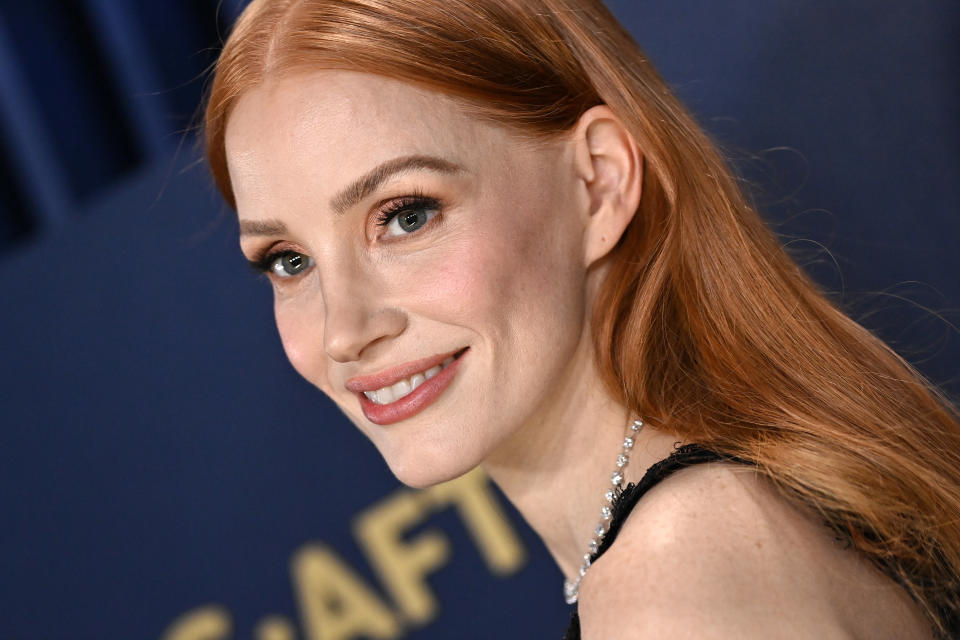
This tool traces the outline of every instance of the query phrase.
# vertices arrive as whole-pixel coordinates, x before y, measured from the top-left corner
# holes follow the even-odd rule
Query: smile
[[[454,356],[449,356],[440,364],[395,383],[375,391],[363,391],[364,395],[374,403],[380,405],[385,405],[404,398],[427,380],[432,378],[454,362]]]
[[[372,422],[379,425],[391,424],[415,415],[431,404],[449,386],[456,374],[463,355],[469,350],[465,348],[456,352],[408,363],[374,375],[352,378],[346,382],[346,388],[357,394],[364,415]]]

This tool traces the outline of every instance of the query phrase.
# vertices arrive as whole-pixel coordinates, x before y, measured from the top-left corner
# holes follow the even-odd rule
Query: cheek
[[[329,395],[330,387],[325,359],[323,353],[323,314],[309,313],[293,301],[275,300],[274,312],[277,328],[286,356],[296,371],[309,382]]]
[[[407,284],[395,287],[395,290],[402,288],[403,292],[398,298],[407,300],[432,316],[439,310],[445,318],[435,318],[454,321],[473,311],[478,301],[476,296],[482,292],[483,273],[478,272],[477,256],[474,250],[446,252],[403,279]]]
[[[420,309],[436,319],[475,328],[482,326],[499,334],[505,339],[517,337],[518,325],[527,333],[532,325],[553,328],[555,324],[570,325],[579,321],[579,307],[582,301],[578,292],[583,274],[578,269],[575,248],[570,246],[567,238],[545,233],[535,218],[519,225],[517,220],[491,226],[494,231],[472,229],[473,233],[448,244],[442,255],[435,255],[417,271],[418,275],[405,289],[405,296],[420,301]]]

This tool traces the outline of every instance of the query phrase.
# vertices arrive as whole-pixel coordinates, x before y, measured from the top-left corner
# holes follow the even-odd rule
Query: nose
[[[359,282],[355,282],[353,286],[343,286],[334,291],[329,287],[325,287],[324,296],[324,349],[329,358],[339,363],[360,360],[365,349],[374,344],[399,335],[406,328],[406,316],[400,309],[383,304],[382,298],[366,288]]]

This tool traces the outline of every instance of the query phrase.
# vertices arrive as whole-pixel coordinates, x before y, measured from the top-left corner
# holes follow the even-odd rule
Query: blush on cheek
[[[436,319],[444,319],[458,324],[493,315],[503,319],[520,309],[532,307],[536,313],[544,313],[543,303],[556,295],[555,289],[568,279],[569,265],[561,264],[570,261],[557,255],[563,249],[559,246],[543,247],[543,238],[536,233],[536,225],[513,218],[512,224],[494,225],[494,230],[470,234],[446,245],[443,251],[431,254],[430,258],[394,279],[395,287],[404,289],[400,296]]]
[[[419,269],[417,275],[410,278],[407,283],[405,297],[422,309],[434,311],[442,309],[445,315],[461,317],[463,312],[468,312],[477,305],[476,295],[482,295],[484,275],[482,266],[476,252],[455,252],[438,258],[430,263],[428,267]]]
[[[330,388],[323,346],[323,332],[322,321],[317,321],[312,327],[310,323],[295,320],[296,314],[275,307],[275,318],[278,331],[285,354],[293,367],[303,378],[324,392]]]

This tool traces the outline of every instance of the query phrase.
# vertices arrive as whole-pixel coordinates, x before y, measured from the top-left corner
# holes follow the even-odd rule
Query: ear
[[[640,202],[643,172],[643,158],[636,141],[613,111],[605,105],[599,105],[586,111],[573,129],[571,142],[574,146],[575,170],[589,197],[589,210],[585,212],[583,244],[585,264],[589,266],[606,255],[617,243],[635,214]]]

